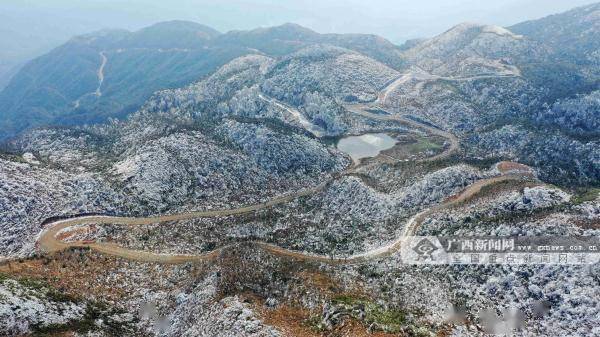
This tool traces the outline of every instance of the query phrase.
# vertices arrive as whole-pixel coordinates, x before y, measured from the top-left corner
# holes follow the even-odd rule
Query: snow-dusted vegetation
[[[376,61],[362,55],[345,49],[328,46],[321,46],[317,45],[287,56],[278,62],[268,74],[268,78],[262,86],[265,91],[275,97],[295,105],[301,104],[303,95],[311,92],[318,91],[341,100],[352,101],[371,101],[375,99],[379,90],[398,76],[398,72]]]
[[[600,6],[595,4],[562,15],[507,28],[463,23],[433,38],[410,42],[401,48],[375,36],[319,34],[294,24],[221,34],[203,28],[207,53],[215,48],[224,53],[212,70],[193,82],[182,80],[178,88],[156,91],[138,110],[121,119],[109,119],[106,123],[64,127],[43,127],[26,131],[2,145],[0,156],[0,334],[73,333],[77,335],[224,336],[366,335],[449,336],[484,336],[487,317],[520,310],[523,336],[596,336],[599,307],[599,267],[546,265],[414,266],[405,264],[398,251],[399,239],[405,235],[600,236],[600,163],[598,67],[598,23]],[[336,147],[342,137],[385,132],[395,146],[357,163]],[[111,215],[128,218],[84,217],[58,223],[55,219],[86,214]],[[110,59],[101,97],[111,96]],[[105,53],[126,60],[130,51]],[[570,40],[579,41],[561,51],[560,44]]]
[[[72,320],[81,319],[85,311],[85,307],[73,302],[67,298],[60,298],[60,294],[51,292],[47,289],[37,284],[24,284],[12,279],[5,279],[0,276],[0,330],[5,335],[20,335],[29,333],[33,327],[41,327],[56,324],[65,324]]]
[[[106,181],[95,174],[87,173],[71,173],[53,169],[40,167],[25,163],[0,159],[0,214],[0,255],[17,256],[24,256],[33,253],[35,240],[43,228],[42,223],[48,218],[55,216],[100,212],[105,213],[114,213],[122,209],[122,194],[115,192]]]

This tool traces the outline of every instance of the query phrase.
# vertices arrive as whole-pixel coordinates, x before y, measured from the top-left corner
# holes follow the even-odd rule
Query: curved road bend
[[[125,248],[112,243],[63,242],[55,237],[63,229],[76,225],[89,224],[112,224],[141,225],[169,221],[206,217],[213,217],[247,213],[289,201],[296,197],[313,193],[325,185],[321,185],[316,188],[302,191],[295,194],[277,198],[265,203],[236,209],[186,213],[146,218],[135,218],[104,216],[87,216],[57,221],[50,224],[48,229],[44,231],[38,241],[39,249],[50,253],[60,251],[71,247],[88,248],[109,255],[142,262],[153,262],[174,264],[206,260],[211,260],[219,256],[222,251],[234,245],[230,244],[204,254],[195,255],[177,254],[162,254]],[[426,217],[438,211],[464,201],[479,193],[483,187],[503,181],[523,179],[523,175],[515,174],[504,175],[478,181],[468,187],[451,200],[425,210],[413,216],[406,224],[400,236],[389,244],[363,253],[344,258],[333,258],[329,256],[312,254],[286,249],[272,244],[256,241],[251,242],[265,250],[279,256],[289,257],[300,260],[325,263],[337,265],[342,264],[354,264],[391,256],[400,250],[402,239],[406,236],[413,235]]]
[[[93,224],[149,225],[150,224],[210,217],[218,217],[248,213],[281,204],[287,203],[299,197],[312,195],[324,189],[331,179],[326,181],[312,188],[302,190],[294,193],[276,197],[266,202],[248,206],[232,209],[188,212],[168,215],[148,217],[129,217],[107,216],[83,216],[60,220],[55,221],[49,224],[43,232],[38,240],[39,248],[44,251],[49,252],[55,252],[71,247],[89,247],[104,252],[108,253],[107,250],[123,253],[122,257],[127,257],[131,256],[134,260],[137,255],[142,253],[149,254],[145,252],[139,252],[135,254],[130,250],[120,248],[111,244],[98,243],[86,244],[79,242],[68,243],[57,239],[56,236],[62,230],[76,225]],[[182,259],[188,255],[181,255]]]
[[[385,121],[393,121],[408,125],[412,127],[422,129],[432,134],[445,138],[449,141],[450,145],[445,151],[434,156],[423,159],[423,161],[433,161],[446,158],[458,151],[460,144],[459,139],[451,133],[419,122],[405,117],[401,115],[391,115],[393,114],[384,115],[373,113],[366,110],[371,109],[380,109],[378,107],[366,104],[352,104],[343,106],[349,111],[367,118]]]
[[[312,195],[324,189],[329,182],[336,178],[353,172],[356,167],[352,166],[334,177],[312,188],[274,198],[264,203],[233,209],[191,212],[160,216],[140,218],[134,217],[99,216],[84,216],[52,222],[47,227],[38,240],[39,249],[46,252],[56,252],[72,247],[86,247],[106,254],[143,262],[179,263],[210,259],[216,257],[226,246],[202,255],[166,254],[160,254],[124,248],[114,244],[104,243],[64,242],[55,238],[57,234],[64,229],[77,225],[90,224],[107,224],[142,225],[207,217],[216,217],[240,214],[256,211],[277,205],[287,203],[299,197]],[[360,109],[355,112],[369,118],[399,121],[417,127],[422,128],[435,134],[447,138],[452,145],[445,151],[435,156],[423,159],[423,161],[429,161],[447,157],[458,149],[458,139],[452,134],[400,116],[388,115],[377,115]],[[339,263],[343,261],[347,263],[356,263],[365,258],[361,255],[377,257],[376,251],[380,251],[382,248],[378,249],[347,259],[332,259],[327,256],[312,255],[288,250],[277,246],[262,242],[254,242],[259,246],[278,255],[286,256],[315,261]],[[353,110],[359,106],[350,106]]]
[[[84,216],[52,222],[41,234],[38,242],[40,250],[51,253],[63,250],[71,247],[88,248],[105,254],[142,262],[150,262],[169,263],[173,264],[213,259],[231,245],[224,246],[204,254],[195,255],[177,254],[161,254],[125,248],[112,243],[63,242],[55,237],[62,230],[75,225],[92,224],[109,224],[142,225],[207,217],[215,217],[242,214],[259,210],[289,202],[299,197],[312,195],[324,189],[329,182],[341,175],[351,173],[354,169],[353,166],[340,174],[312,188],[274,198],[264,203],[233,209],[201,211],[143,218],[131,217],[99,216]],[[478,181],[468,187],[453,199],[425,210],[413,216],[407,223],[401,235],[390,244],[359,254],[345,258],[334,258],[329,256],[312,254],[290,250],[264,242],[252,242],[263,249],[276,255],[289,257],[301,260],[337,264],[353,264],[390,256],[399,251],[403,236],[411,235],[418,229],[425,217],[437,211],[463,201],[478,193],[482,187],[501,181],[515,179],[521,179],[522,175],[512,173]],[[431,133],[449,139],[450,145],[444,152],[434,156],[422,160],[429,161],[445,158],[458,150],[459,142],[457,137],[450,133],[398,115],[380,115],[365,111],[374,105],[346,105],[348,110],[368,118],[400,122],[414,127],[423,129]],[[400,79],[391,83],[390,87],[399,84]]]

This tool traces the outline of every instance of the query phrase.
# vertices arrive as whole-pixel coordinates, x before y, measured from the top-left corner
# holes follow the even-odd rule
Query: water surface
[[[357,163],[363,158],[374,157],[378,155],[382,151],[392,148],[398,141],[384,133],[372,133],[358,136],[350,136],[340,139],[337,144],[338,149],[346,153]]]

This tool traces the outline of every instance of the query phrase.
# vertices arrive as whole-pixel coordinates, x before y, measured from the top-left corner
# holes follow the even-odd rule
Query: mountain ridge
[[[600,4],[594,4],[540,19],[529,21],[506,28],[483,24],[461,23],[434,37],[398,46],[379,36],[367,34],[321,34],[303,26],[291,23],[248,30],[239,30],[222,33],[199,23],[178,20],[163,22],[132,32],[124,30],[105,30],[76,37],[47,54],[28,63],[0,93],[0,115],[4,120],[0,125],[0,139],[5,139],[27,128],[41,125],[99,123],[111,118],[123,118],[138,108],[156,91],[184,86],[208,76],[221,66],[239,56],[258,53],[274,57],[283,57],[312,45],[330,45],[353,50],[401,72],[416,66],[436,76],[469,76],[487,74],[515,75],[522,76],[547,92],[545,100],[550,104],[557,99],[571,97],[575,94],[592,92],[598,85],[598,56],[593,51],[596,42],[587,42],[567,53],[556,51],[566,37],[585,32],[591,41],[598,29],[597,10]],[[535,26],[544,26],[547,21],[552,25],[558,25],[562,19],[573,22],[559,42],[544,40],[544,35]],[[581,17],[589,17],[587,21],[579,22]]]
[[[191,23],[171,22],[140,33],[106,31],[79,38],[25,67],[12,104],[62,125],[28,128],[0,147],[0,331],[16,336],[41,333],[134,336],[371,336],[481,336],[488,333],[551,336],[596,336],[598,331],[596,308],[600,308],[598,261],[560,261],[559,253],[509,254],[512,240],[540,238],[544,249],[558,237],[593,242],[600,234],[600,87],[594,87],[594,43],[575,42],[575,50],[561,50],[556,40],[599,37],[594,20],[582,21],[577,11],[537,28],[569,27],[550,39],[534,30],[513,32],[501,27],[462,23],[439,35],[398,47],[374,35],[320,34],[293,24],[222,34]],[[444,265],[446,249],[431,237],[485,238],[462,243],[507,243],[493,255],[460,254]],[[424,238],[428,237],[430,257],[417,253]],[[520,323],[511,327],[507,307]],[[185,37],[157,45],[166,36]],[[493,315],[482,316],[482,305]]]
[[[246,31],[236,31],[221,33],[209,27],[189,21],[171,21],[156,24],[133,32],[122,30],[104,30],[72,38],[67,43],[28,63],[0,93],[0,115],[4,121],[0,126],[0,139],[13,135],[26,128],[51,124],[75,124],[103,122],[110,117],[121,118],[134,111],[157,90],[181,87],[205,77],[227,62],[237,57],[258,52],[279,57],[316,43],[327,43],[357,50],[397,66],[401,64],[395,45],[382,38],[369,35],[354,34],[350,36],[331,34],[320,34],[296,24],[289,24]],[[97,76],[105,57],[109,58],[103,68],[103,82],[99,85]],[[93,94],[100,86],[104,88],[102,96]],[[55,70],[64,71],[64,76],[58,75]],[[66,58],[69,62],[63,63]]]

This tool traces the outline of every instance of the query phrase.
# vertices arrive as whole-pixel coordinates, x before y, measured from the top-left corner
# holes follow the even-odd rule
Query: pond
[[[384,133],[372,133],[358,136],[350,136],[340,139],[337,144],[337,148],[341,151],[347,153],[357,164],[362,158],[375,157],[382,151],[392,148],[398,141]]]

